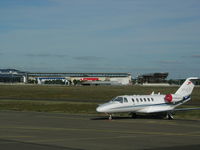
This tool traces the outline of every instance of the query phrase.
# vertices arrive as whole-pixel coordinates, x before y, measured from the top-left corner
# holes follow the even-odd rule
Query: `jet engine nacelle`
[[[164,97],[166,98],[164,98],[167,103],[171,103],[179,101],[183,99],[184,98],[179,95],[173,94],[168,94]]]

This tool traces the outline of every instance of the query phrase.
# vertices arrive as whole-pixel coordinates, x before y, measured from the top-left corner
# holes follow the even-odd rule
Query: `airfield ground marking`
[[[149,124],[147,123],[154,124],[159,124],[163,125],[162,124],[166,125],[179,126],[191,127],[195,127],[200,128],[200,125],[196,125],[192,124],[188,125],[190,124],[182,124],[175,122],[174,122],[170,120],[171,121],[165,120],[161,120],[163,122],[160,122],[160,120],[144,120],[147,121],[144,123]],[[50,118],[64,119],[68,120],[70,119],[73,120],[89,120],[88,118],[84,118],[80,117],[79,119],[79,117],[75,118],[76,117],[72,118],[67,116],[68,117],[63,117],[47,116],[47,117],[45,116],[43,117]],[[102,120],[105,121],[113,122],[126,123],[135,123],[133,124],[137,123],[140,124],[141,122],[139,121],[138,123],[137,120],[132,119],[132,121],[130,118],[130,121],[126,120],[110,120],[112,121],[108,120]]]
[[[1,135],[3,136],[0,136],[0,139],[9,140],[16,140],[14,141],[2,141],[4,142],[0,141],[0,144],[5,144],[16,143],[16,141],[20,141],[26,139],[35,138],[35,136],[11,136],[13,135],[9,136],[5,135],[6,136]]]
[[[171,121],[167,122],[168,121],[164,122],[160,122],[160,120],[156,120],[158,121],[147,121],[146,124],[150,123],[151,124],[167,125],[176,126],[191,127],[193,127],[200,128],[200,125],[188,124],[179,123]],[[132,123],[133,123],[133,122],[125,121],[117,121],[117,122]],[[134,122],[135,123],[142,123],[140,122]]]
[[[30,130],[47,131],[73,131],[90,132],[98,132],[102,133],[103,132],[110,133],[108,132],[112,133],[129,134],[135,134],[152,135],[157,135],[174,136],[200,136],[200,134],[198,133],[174,133],[166,132],[168,133],[162,132],[154,132],[134,131],[130,130],[132,131],[123,131],[111,130],[95,129],[91,129],[75,128],[45,128],[38,127],[24,126],[20,126],[16,127],[15,125],[15,127],[11,126],[0,126],[0,129],[19,129]]]
[[[35,136],[11,136],[13,135],[9,136],[5,135],[6,136],[2,135],[1,134],[0,139],[7,138],[33,138]]]
[[[34,143],[41,142],[55,142],[70,141],[75,141],[79,140],[77,141],[83,140],[81,141],[86,140],[93,140],[106,139],[104,140],[111,139],[115,139],[130,138],[135,138],[140,136],[136,135],[133,135],[131,136],[118,136],[104,137],[96,137],[82,138],[67,138],[55,139],[51,139],[37,140],[31,140],[28,142],[36,142]],[[142,138],[142,135],[141,136]]]

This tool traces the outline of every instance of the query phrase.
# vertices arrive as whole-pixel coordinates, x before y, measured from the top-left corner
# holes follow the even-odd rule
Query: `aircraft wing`
[[[200,108],[179,108],[177,109],[172,110],[175,111],[183,111],[196,110],[200,110]]]
[[[175,109],[170,108],[166,109],[156,109],[150,110],[152,109],[146,110],[146,108],[144,112],[143,110],[141,111],[138,112],[149,113],[157,113],[170,112],[183,111],[199,110],[200,110],[200,108],[179,108]]]

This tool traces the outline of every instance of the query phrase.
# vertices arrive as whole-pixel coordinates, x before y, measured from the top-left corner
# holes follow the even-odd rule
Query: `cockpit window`
[[[115,101],[118,102],[123,103],[123,97],[117,97],[111,101]]]

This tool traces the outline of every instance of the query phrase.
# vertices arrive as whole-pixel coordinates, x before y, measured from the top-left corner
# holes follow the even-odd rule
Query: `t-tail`
[[[176,92],[175,95],[179,95],[183,97],[190,96],[192,93],[194,86],[195,86],[194,81],[195,80],[199,79],[196,77],[189,77],[191,78],[187,78],[183,84],[181,86]]]

